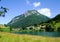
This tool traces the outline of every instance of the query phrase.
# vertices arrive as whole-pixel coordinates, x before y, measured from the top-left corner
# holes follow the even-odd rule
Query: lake
[[[13,33],[20,34],[27,34],[40,36],[47,36],[56,37],[60,37],[60,32],[41,32],[35,31],[37,32],[28,31],[30,32],[15,32]]]

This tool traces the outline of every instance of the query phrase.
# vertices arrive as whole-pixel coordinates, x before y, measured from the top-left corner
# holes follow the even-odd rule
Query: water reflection
[[[27,34],[36,35],[40,36],[38,35],[43,36],[49,36],[56,37],[60,37],[60,32],[37,32],[39,31],[34,32],[30,31],[31,32],[16,32],[14,33],[21,34]]]

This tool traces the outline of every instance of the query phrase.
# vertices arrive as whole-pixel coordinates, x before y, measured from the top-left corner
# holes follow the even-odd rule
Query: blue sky
[[[6,24],[10,21],[11,21],[13,17],[14,19],[14,17],[22,14],[26,11],[29,10],[33,10],[34,9],[41,13],[42,14],[47,16],[51,18],[52,18],[58,14],[60,13],[60,0],[3,0],[0,2],[0,6],[3,6],[8,8],[9,10],[6,14],[6,16],[4,17],[0,17],[0,24]]]

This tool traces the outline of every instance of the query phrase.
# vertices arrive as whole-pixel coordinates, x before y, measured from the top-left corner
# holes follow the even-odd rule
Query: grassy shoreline
[[[31,35],[25,34],[16,34],[4,32],[0,32],[0,37],[1,35],[0,42],[60,42],[60,37],[50,37],[38,36]]]

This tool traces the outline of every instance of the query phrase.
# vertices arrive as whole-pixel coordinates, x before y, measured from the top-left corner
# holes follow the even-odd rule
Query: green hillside
[[[51,24],[54,27],[55,30],[57,30],[58,29],[60,31],[60,14],[56,15],[55,17],[46,22],[45,22]],[[58,28],[59,28],[59,29]]]
[[[56,28],[60,27],[60,22],[59,22],[55,24]]]
[[[49,17],[48,19],[48,17],[41,14],[35,10],[30,10],[28,11],[23,14],[12,19],[8,24],[10,26],[14,28],[17,28],[30,26],[36,24],[40,24],[38,23],[44,22],[50,19]]]

